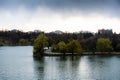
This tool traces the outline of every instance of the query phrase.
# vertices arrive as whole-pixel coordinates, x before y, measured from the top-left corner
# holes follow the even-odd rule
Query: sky
[[[120,33],[119,26],[120,28],[120,0],[0,0],[0,30],[7,30],[18,29],[24,31],[28,31],[39,30],[47,32],[55,31],[56,30],[60,30],[66,32],[71,32],[86,31],[97,32],[99,28],[100,29],[113,29],[114,32]]]

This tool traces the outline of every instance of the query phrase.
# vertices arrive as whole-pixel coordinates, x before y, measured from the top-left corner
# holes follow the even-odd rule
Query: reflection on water
[[[118,66],[120,66],[119,61],[120,63],[120,59],[115,56],[105,56],[107,57],[101,56],[83,56],[78,58],[78,57],[73,59],[70,57],[66,57],[66,59],[64,59],[64,60],[59,57],[46,57],[41,60],[34,60],[35,64],[34,66],[36,67],[35,70],[37,77],[42,80],[118,80],[120,79],[119,74],[120,76],[120,70]]]
[[[60,57],[44,57],[43,59],[39,60],[36,59],[32,57],[32,49],[34,49],[30,46],[25,47],[21,46],[23,47],[18,46],[20,47],[1,47],[0,50],[0,80],[120,80],[120,67],[119,69],[120,63],[120,56],[90,56],[72,57],[64,57],[66,58]]]
[[[67,57],[67,58],[63,60],[63,58],[59,57],[46,57],[41,60],[34,60],[35,65],[34,63],[36,75],[38,75],[39,79],[46,80],[56,80],[56,79],[60,80],[58,79],[63,80],[68,80],[66,79],[70,80],[74,80],[74,78],[75,78],[77,74],[76,73],[78,70],[79,65],[78,63],[77,65],[78,61],[74,60],[73,61],[71,57]]]

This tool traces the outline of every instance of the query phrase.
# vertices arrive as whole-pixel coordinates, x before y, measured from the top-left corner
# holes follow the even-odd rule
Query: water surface
[[[16,47],[0,47],[0,80],[120,80],[120,56],[89,56],[73,57],[75,58],[69,57],[64,58],[60,57],[44,57],[43,59],[39,60],[35,59],[32,57],[33,47],[31,46],[20,46]]]

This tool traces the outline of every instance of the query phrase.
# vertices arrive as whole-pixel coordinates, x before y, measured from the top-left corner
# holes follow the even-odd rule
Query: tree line
[[[42,33],[43,32],[33,32],[35,31],[31,32],[25,32],[18,30],[12,30],[8,31],[0,31],[0,45],[2,46],[6,45],[4,46],[12,46],[25,45],[33,45],[34,40],[38,35]]]
[[[92,52],[94,51],[98,51],[97,47],[96,46],[98,43],[97,42],[99,38],[104,38],[109,40],[111,42],[109,42],[111,46],[112,46],[111,51],[120,51],[120,34],[112,33],[114,34],[102,34],[94,33],[86,31],[82,31],[77,33],[67,33],[57,34],[52,32],[48,33],[43,32],[39,31],[38,32],[34,31],[30,32],[25,32],[17,30],[12,30],[8,31],[0,31],[0,46],[8,45],[13,46],[24,45],[22,46],[27,45],[32,45],[33,47],[36,38],[40,35],[38,34],[43,34],[47,37],[47,41],[48,45],[46,46],[50,47],[48,46],[53,46],[53,47],[59,44],[59,46],[61,45],[65,46],[61,48],[62,47],[58,47],[55,49],[59,49],[57,48],[61,49],[65,47],[66,44],[67,46],[68,47],[68,43],[69,45],[70,43],[70,42],[75,40],[76,41],[77,39],[77,43],[78,41],[83,51],[89,51],[87,52],[92,51]],[[67,49],[67,51],[69,51],[71,50],[68,50],[68,48]],[[53,51],[55,51],[54,48]]]

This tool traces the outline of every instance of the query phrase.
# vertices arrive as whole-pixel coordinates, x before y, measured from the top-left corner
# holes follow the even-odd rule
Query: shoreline
[[[93,52],[95,53],[91,52],[85,52],[81,54],[78,54],[74,53],[73,55],[70,53],[66,53],[65,55],[61,53],[49,52],[50,53],[45,53],[44,56],[78,56],[91,55],[120,55],[120,52]]]

